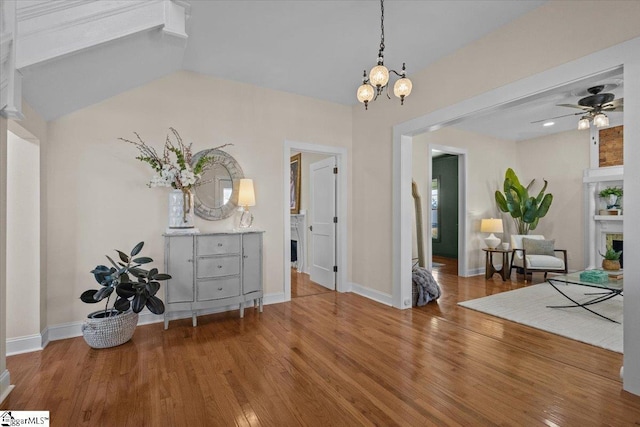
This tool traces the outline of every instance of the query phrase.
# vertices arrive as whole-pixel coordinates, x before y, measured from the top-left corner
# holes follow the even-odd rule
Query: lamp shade
[[[394,87],[394,92],[395,96],[402,99],[410,94],[412,89],[412,83],[409,79],[405,77],[400,79],[395,82]]]
[[[609,120],[607,116],[603,113],[598,113],[594,118],[594,125],[599,128],[609,126]]]
[[[383,65],[377,65],[372,68],[369,75],[370,83],[374,86],[379,87],[383,87],[388,83],[389,79],[389,72],[387,68]]]
[[[238,206],[255,206],[255,196],[253,183],[253,179],[240,179],[239,185],[238,196]]]
[[[364,83],[358,88],[357,93],[357,98],[359,102],[363,103],[371,101],[374,97],[374,88],[370,85],[368,83]]]
[[[492,219],[481,219],[481,227],[480,231],[484,233],[503,233],[503,226],[502,219],[496,219],[490,218]]]
[[[590,128],[590,122],[588,118],[587,117],[583,117],[579,120],[578,125],[578,130],[585,130]]]

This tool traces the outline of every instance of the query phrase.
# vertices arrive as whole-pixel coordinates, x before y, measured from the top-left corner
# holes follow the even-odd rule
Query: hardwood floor
[[[433,269],[444,295],[434,304],[402,311],[390,308],[354,294],[323,293],[265,307],[262,314],[250,308],[240,320],[237,311],[200,317],[198,327],[192,328],[190,319],[173,321],[166,332],[161,323],[138,327],[132,341],[117,348],[92,350],[79,338],[52,342],[44,351],[8,357],[7,362],[15,388],[0,408],[16,410],[50,410],[53,426],[190,426],[267,425],[272,426],[437,425],[543,425],[552,426],[627,425],[640,424],[640,398],[622,391],[619,377],[622,355],[456,306],[457,302],[524,286],[524,281],[503,281],[496,275],[488,281],[484,277],[462,278]]]
[[[310,280],[310,275],[305,273],[300,273],[296,270],[292,268],[291,271],[291,298],[303,297],[313,295],[330,292],[335,292]]]

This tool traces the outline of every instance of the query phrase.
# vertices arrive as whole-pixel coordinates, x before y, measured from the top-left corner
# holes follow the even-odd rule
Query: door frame
[[[347,165],[347,148],[286,140],[283,144],[283,169],[282,173],[283,195],[283,213],[284,235],[283,245],[284,253],[283,267],[284,287],[284,301],[291,301],[291,279],[290,275],[291,265],[291,245],[286,243],[291,240],[290,205],[290,172],[288,167],[292,150],[303,152],[322,154],[330,156],[335,156],[338,169],[336,193],[336,209],[338,217],[338,222],[336,230],[336,258],[338,269],[336,276],[336,292],[347,292],[351,290],[347,281],[348,273],[347,257],[348,253],[347,233],[348,229],[347,224],[348,220],[347,215],[347,178],[348,174]]]
[[[625,87],[625,97],[630,101],[625,103],[625,117],[633,116],[638,101],[633,95],[639,85],[635,74],[640,68],[639,37],[530,76],[393,126],[392,147],[393,153],[392,172],[393,217],[392,222],[393,247],[392,296],[393,306],[402,309],[411,308],[411,261],[412,243],[411,228],[405,225],[411,223],[411,196],[412,150],[413,136],[459,123],[467,117],[487,111],[504,109],[536,99],[568,83],[623,67]],[[636,134],[635,123],[625,119],[624,138],[631,141]],[[631,314],[630,304],[625,304],[625,325],[634,324],[631,319],[640,315]],[[640,395],[640,365],[637,365],[637,382],[634,386]],[[626,144],[625,149],[625,158],[629,158],[632,149]],[[640,355],[640,344],[630,354]],[[630,363],[627,354],[627,345],[625,345],[625,364]],[[625,224],[625,234],[630,234],[630,224]],[[640,343],[640,329],[636,337]],[[624,344],[628,344],[626,333]],[[465,254],[465,261],[471,254]],[[637,294],[640,298],[640,289]]]
[[[458,276],[465,276],[467,269],[466,251],[467,233],[467,218],[466,214],[467,208],[467,150],[462,148],[435,144],[427,144],[428,151],[427,160],[429,167],[428,178],[428,182],[432,182],[433,178],[433,151],[437,150],[444,153],[457,156],[458,164],[458,209],[457,213],[458,217]],[[430,237],[427,243],[426,254],[428,261],[427,265],[429,270],[432,270],[433,253],[432,240]],[[427,223],[431,224],[432,217],[431,213],[431,209],[427,209]]]

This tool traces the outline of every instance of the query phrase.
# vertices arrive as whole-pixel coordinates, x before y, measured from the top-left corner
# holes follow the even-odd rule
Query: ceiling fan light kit
[[[366,111],[368,108],[368,102],[375,100],[387,88],[387,98],[391,99],[388,93],[390,77],[390,71],[396,75],[401,78],[395,82],[393,89],[394,95],[401,100],[401,105],[403,105],[405,97],[410,95],[412,88],[412,82],[406,76],[406,68],[404,62],[400,73],[394,70],[388,70],[384,65],[384,0],[381,0],[381,38],[377,61],[377,65],[372,68],[368,76],[365,69],[363,73],[362,85],[357,88],[357,98],[359,102],[364,103]]]
[[[604,89],[616,85],[598,85],[587,89],[588,96],[579,99],[577,104],[559,104],[558,106],[573,108],[577,108],[583,111],[577,113],[564,115],[542,120],[538,120],[530,123],[549,122],[548,120],[571,116],[582,115],[578,123],[578,130],[585,130],[590,129],[591,123],[598,128],[609,127],[609,118],[604,112],[623,112],[623,98],[615,99],[614,93],[601,93]]]

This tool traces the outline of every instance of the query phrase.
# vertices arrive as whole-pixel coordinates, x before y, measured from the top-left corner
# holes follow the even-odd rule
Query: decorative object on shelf
[[[357,98],[359,102],[364,103],[366,109],[368,109],[368,103],[372,100],[376,100],[379,95],[382,94],[385,88],[387,89],[386,97],[391,99],[388,93],[389,77],[389,71],[400,77],[394,84],[394,95],[401,99],[401,105],[403,105],[405,97],[409,96],[412,90],[412,82],[406,76],[406,68],[404,62],[400,74],[395,70],[388,70],[384,65],[384,52],[385,46],[384,41],[384,0],[381,0],[381,37],[377,61],[377,65],[372,68],[367,78],[366,70],[364,70],[362,84],[357,90]]]
[[[620,208],[619,202],[619,198],[623,197],[623,189],[620,187],[607,187],[599,192],[600,197],[606,200],[607,204],[607,209],[615,209]]]
[[[239,222],[239,228],[250,228],[253,222],[253,217],[248,208],[250,206],[255,206],[255,193],[252,179],[240,179],[238,195],[238,205],[242,207],[238,208],[242,211]]]
[[[492,233],[503,233],[503,224],[501,219],[496,219],[492,218],[490,219],[482,219],[481,224],[480,231],[483,233],[491,233],[488,237],[484,239],[485,243],[489,249],[496,249],[502,240],[496,236]]]
[[[140,242],[127,254],[117,249],[120,261],[116,263],[111,257],[106,256],[112,266],[98,265],[91,272],[102,287],[97,290],[93,289],[83,292],[80,297],[83,302],[91,304],[98,303],[106,298],[105,309],[91,313],[82,328],[83,335],[87,343],[94,348],[104,348],[116,346],[125,343],[132,337],[138,318],[138,314],[145,306],[154,314],[163,314],[165,309],[162,300],[155,296],[160,288],[159,281],[171,279],[170,275],[161,273],[155,268],[148,270],[140,268],[141,265],[153,262],[153,258],[138,256],[145,242]],[[113,305],[109,307],[110,298],[115,291],[116,296]],[[130,275],[134,275],[137,281],[131,281]]]
[[[300,198],[301,176],[301,153],[299,153],[290,157],[290,214],[299,214],[300,208]]]
[[[182,197],[176,192],[169,195],[169,225],[166,233],[177,232],[198,232],[194,227],[193,215],[194,211],[194,201],[192,189],[204,183],[198,179],[214,164],[214,159],[208,156],[200,156],[196,162],[192,162],[192,144],[186,145],[176,130],[170,127],[171,134],[166,137],[162,155],[161,157],[155,149],[144,142],[138,133],[134,131],[137,141],[121,138],[117,139],[134,145],[141,154],[135,158],[150,165],[155,172],[148,184],[149,187],[170,187],[181,192]],[[218,150],[230,144],[226,144],[213,149]],[[170,135],[175,139],[175,143],[171,140]]]
[[[621,269],[620,261],[620,257],[623,251],[616,251],[610,246],[608,246],[606,251],[604,254],[600,253],[600,255],[604,258],[602,262],[602,269],[610,271],[616,271]]]
[[[540,219],[546,215],[553,201],[553,194],[544,194],[548,184],[544,179],[544,184],[537,197],[529,196],[529,191],[535,182],[535,178],[525,187],[520,183],[518,177],[510,167],[505,174],[505,178],[503,187],[504,193],[496,189],[495,198],[498,207],[502,212],[509,213],[515,222],[518,235],[526,235],[531,231],[535,230]]]

